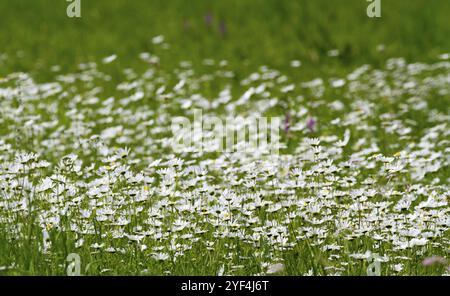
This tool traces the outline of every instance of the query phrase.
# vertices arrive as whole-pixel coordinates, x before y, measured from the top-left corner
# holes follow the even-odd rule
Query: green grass
[[[304,65],[302,72],[295,74],[301,78],[324,74],[337,75],[343,70],[365,63],[379,66],[389,57],[404,57],[408,60],[419,61],[435,60],[436,56],[450,49],[450,30],[447,20],[450,3],[445,0],[382,1],[382,19],[369,19],[366,14],[367,2],[362,0],[347,0],[285,1],[275,0],[185,1],[177,0],[165,1],[157,0],[132,2],[114,0],[108,1],[82,1],[82,19],[69,19],[66,15],[67,1],[37,0],[18,0],[0,2],[1,51],[11,56],[2,66],[0,72],[4,74],[13,71],[39,71],[42,80],[47,77],[49,66],[57,64],[62,66],[65,72],[76,68],[77,63],[95,60],[114,53],[119,55],[121,63],[116,65],[119,73],[123,64],[131,67],[138,64],[137,55],[144,51],[153,52],[160,56],[164,67],[172,67],[182,60],[192,60],[197,66],[203,58],[228,59],[239,74],[245,73],[262,64],[289,71],[287,60],[300,59]],[[171,46],[170,50],[161,50],[151,45],[150,38],[162,33]],[[343,52],[338,59],[327,58],[326,51],[336,48]],[[219,28],[221,22],[225,23],[227,30],[226,36],[221,36]],[[213,21],[209,27],[204,18],[209,12]],[[376,49],[379,44],[386,44],[385,52],[380,53]],[[24,58],[15,58],[20,50]]]

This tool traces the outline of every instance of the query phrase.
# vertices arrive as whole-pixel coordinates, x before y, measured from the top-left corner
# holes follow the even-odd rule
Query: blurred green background
[[[365,63],[380,65],[389,57],[404,57],[409,61],[433,61],[440,54],[450,51],[450,0],[382,0],[382,19],[370,19],[366,14],[367,0],[133,0],[81,0],[82,18],[67,18],[66,9],[69,4],[66,0],[0,0],[0,56],[0,75],[18,71],[40,73],[38,79],[47,79],[51,74],[48,68],[53,65],[60,65],[64,71],[74,70],[79,62],[97,61],[101,58],[113,54],[118,54],[117,73],[125,67],[145,67],[138,57],[139,53],[147,51],[160,56],[162,67],[173,67],[183,60],[191,60],[196,65],[206,58],[227,59],[235,71],[244,73],[246,69],[252,70],[263,64],[290,72],[289,62],[294,59],[302,60],[303,66],[300,76],[333,75],[340,73],[343,68],[350,68]],[[162,34],[170,45],[168,50],[151,44],[151,37]],[[340,49],[340,57],[332,58],[326,54],[332,49]],[[381,44],[386,46],[382,52],[376,47]]]

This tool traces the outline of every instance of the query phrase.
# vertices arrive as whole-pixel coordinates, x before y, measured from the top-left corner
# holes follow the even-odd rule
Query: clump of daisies
[[[60,73],[50,82],[38,83],[28,73],[12,73],[0,81],[0,244],[0,273],[34,271],[41,274],[64,274],[67,254],[78,253],[87,274],[214,274],[239,275],[275,274],[316,275],[362,275],[374,261],[380,264],[382,274],[447,274],[450,217],[449,212],[450,119],[445,101],[450,91],[450,63],[409,64],[403,59],[390,59],[381,70],[365,65],[343,77],[298,81],[264,65],[235,85],[235,74],[226,61],[205,61],[208,73],[200,75],[194,72],[192,62],[184,61],[172,72],[157,70],[159,59],[148,52],[139,56],[148,68],[143,72],[124,68],[122,82],[115,83],[102,65],[114,62],[116,55],[105,58],[102,63],[82,63],[76,73]],[[232,152],[214,151],[205,139],[208,135],[195,133],[196,145],[173,151],[171,144],[176,136],[171,133],[172,119],[177,116],[192,118],[194,109],[202,109],[203,115],[220,119],[277,116],[288,119],[280,132],[281,145],[251,152],[240,150],[246,139],[237,139]],[[222,87],[216,95],[206,95],[203,90],[211,80]],[[105,96],[104,87],[115,88],[115,96]],[[153,44],[164,43],[160,36],[153,38]]]

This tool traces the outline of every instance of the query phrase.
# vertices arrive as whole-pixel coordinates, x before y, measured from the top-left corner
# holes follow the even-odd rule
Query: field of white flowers
[[[127,79],[118,84],[113,83],[107,66],[120,58],[113,55],[95,63],[81,64],[77,73],[63,73],[54,66],[54,81],[39,84],[30,73],[12,73],[0,79],[0,274],[66,274],[68,254],[80,255],[82,275],[363,275],[378,268],[381,275],[449,275],[450,217],[450,63],[445,55],[432,64],[408,63],[403,58],[391,59],[379,69],[366,64],[341,77],[301,81],[262,65],[247,77],[236,77],[232,64],[226,61],[204,60],[204,73],[196,72],[187,60],[171,71],[158,68],[158,57],[143,52],[139,58],[150,66],[146,72],[124,69]],[[197,149],[173,150],[172,118],[179,116],[192,117],[194,109],[201,109],[205,117],[283,117],[279,153],[241,151],[237,141],[235,151],[226,153]],[[212,83],[220,89],[215,96],[203,95],[201,90]],[[301,71],[301,62],[293,61],[291,65]]]

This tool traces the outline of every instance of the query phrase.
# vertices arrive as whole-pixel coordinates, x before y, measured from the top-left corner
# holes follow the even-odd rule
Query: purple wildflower
[[[311,117],[309,119],[308,117],[306,124],[307,124],[307,128],[311,131],[309,132],[314,132],[315,130],[315,129],[317,122],[315,118]]]
[[[286,113],[284,123],[284,131],[286,134],[289,133],[291,123],[290,122],[291,116],[290,118],[290,113]]]
[[[219,25],[219,31],[222,37],[225,37],[227,33],[227,28],[226,24],[224,20],[222,20]]]
[[[209,12],[205,15],[204,19],[207,26],[210,27],[212,25],[213,21],[213,16],[211,12]]]
[[[446,259],[442,257],[438,256],[433,256],[431,257],[426,258],[422,261],[422,265],[425,266],[430,266],[436,264],[443,264],[443,265],[447,263]]]

